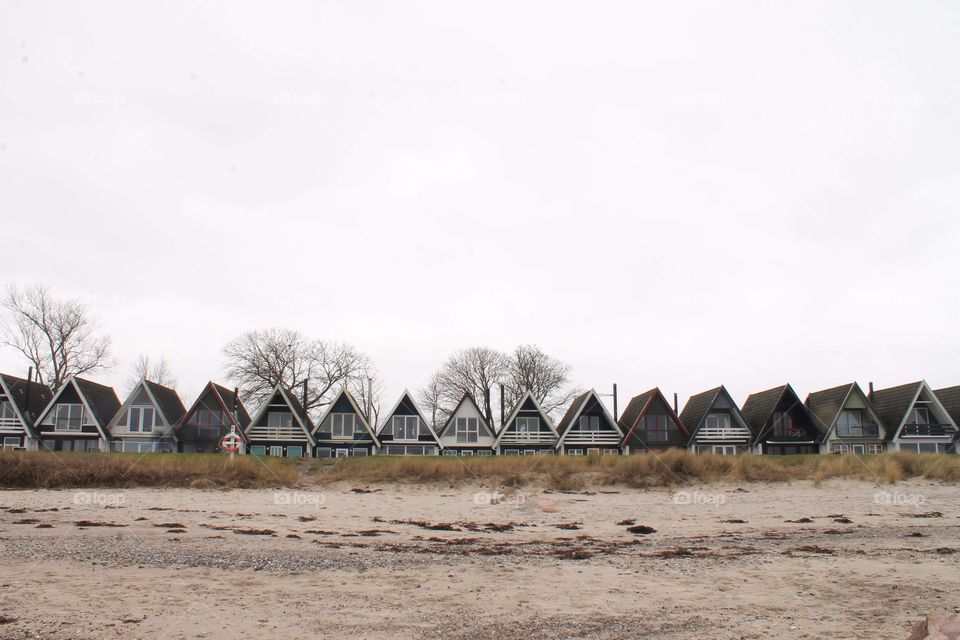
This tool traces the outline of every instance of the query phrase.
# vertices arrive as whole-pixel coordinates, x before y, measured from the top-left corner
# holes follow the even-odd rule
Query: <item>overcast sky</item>
[[[953,2],[676,3],[664,2],[373,2],[259,3],[3,2],[0,6],[0,281],[49,284],[59,295],[84,298],[113,339],[118,366],[95,378],[122,386],[138,353],[167,356],[185,393],[195,394],[208,379],[223,380],[222,345],[244,330],[284,325],[324,339],[348,341],[373,356],[385,380],[389,406],[404,387],[418,388],[450,352],[475,344],[506,349],[532,342],[573,365],[576,384],[600,389],[619,382],[622,408],[628,397],[656,385],[685,397],[723,382],[736,398],[789,381],[800,394],[857,379],[884,387],[925,377],[935,387],[960,384],[958,336],[960,264],[960,4]],[[0,350],[0,370],[22,374],[27,366],[8,350]]]

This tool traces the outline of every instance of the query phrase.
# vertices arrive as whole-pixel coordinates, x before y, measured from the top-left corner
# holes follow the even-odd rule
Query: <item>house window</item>
[[[463,456],[472,456],[474,455],[474,451],[470,450],[463,450],[465,451],[461,451],[460,455]]]
[[[293,415],[289,412],[280,411],[276,412],[272,411],[268,413],[268,428],[273,429],[288,429],[292,428],[293,422]]]
[[[568,455],[575,456],[580,456],[584,455],[584,450],[582,449],[570,449],[567,451]]]
[[[508,456],[516,456],[520,455],[520,454],[519,450],[515,449],[506,449],[503,451],[503,455]]]
[[[458,454],[459,453],[455,450],[445,449],[442,453],[443,456],[457,456]]]
[[[516,433],[519,435],[528,437],[539,432],[539,417],[518,417],[516,420]]]
[[[355,414],[349,413],[331,414],[332,437],[337,438],[351,438],[355,430],[355,426],[356,418]],[[345,457],[339,455],[340,450],[337,450],[337,457]]]
[[[250,450],[252,455],[262,456],[266,455],[266,446],[262,445],[253,445]]]
[[[588,448],[587,451],[587,455],[600,455],[600,451],[602,451],[598,448]]]
[[[669,437],[668,430],[668,416],[664,414],[650,414],[644,417],[643,427],[646,434],[645,441],[650,442],[667,441]]]
[[[55,431],[81,431],[82,429],[84,408],[82,404],[64,404],[57,405],[53,420],[55,427]]]
[[[784,412],[778,412],[774,414],[773,421],[773,435],[776,437],[794,437],[798,435],[794,425],[792,416],[788,413]]]
[[[303,446],[287,446],[287,458],[299,458],[303,457]]]
[[[327,447],[321,447],[316,449],[316,454],[317,458],[330,458],[332,455],[332,449]]]
[[[416,416],[394,416],[392,419],[394,438],[398,440],[416,440],[419,436],[419,418]]]
[[[275,446],[270,446],[270,456],[279,457],[283,457],[283,447],[274,445]]]
[[[870,454],[882,454],[884,450],[884,445],[880,444],[868,444],[867,447],[867,452]]]
[[[541,452],[531,449],[527,449],[523,451],[523,455],[535,455]]]
[[[579,422],[581,432],[582,431],[600,431],[600,423],[599,416],[581,416]]]
[[[849,453],[849,445],[845,444],[833,444],[832,449],[833,453],[838,454],[844,454]]]
[[[130,432],[151,432],[154,426],[160,426],[154,407],[133,407],[129,408],[127,424]]]
[[[10,449],[19,448],[21,440],[19,436],[14,437],[3,437],[3,449]]]
[[[480,456],[491,456],[493,452],[491,451],[493,450],[486,449],[476,450],[475,455]]]
[[[352,450],[352,455],[356,457],[364,457],[368,455],[368,453],[367,449],[360,448],[356,448]]]
[[[336,458],[344,458],[348,457],[350,452],[349,449],[342,448],[338,448],[337,450],[336,448]]]
[[[457,443],[474,443],[478,442],[479,436],[479,422],[478,418],[462,418],[458,417],[455,424],[456,440]]]
[[[714,413],[712,414],[708,414],[706,421],[706,427],[709,429],[724,430],[730,428],[730,415],[723,413]]]
[[[863,435],[863,428],[860,410],[843,410],[839,416],[837,426],[837,436],[851,436],[858,437]]]
[[[853,443],[852,448],[853,453],[861,455],[865,453],[865,445],[863,444],[854,444]]]
[[[5,421],[3,422],[17,420],[15,410],[11,402],[5,400],[5,401],[0,402],[0,420]]]
[[[910,424],[921,425],[930,425],[929,415],[929,411],[927,407],[914,407],[911,414]]]

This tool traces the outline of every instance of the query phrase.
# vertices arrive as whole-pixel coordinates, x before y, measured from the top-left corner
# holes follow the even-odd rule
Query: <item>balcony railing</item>
[[[951,436],[954,432],[951,425],[935,424],[923,424],[916,423],[912,424],[905,424],[901,432],[901,436],[928,436],[932,437],[943,436]]]
[[[703,427],[697,434],[697,440],[751,440],[751,434],[748,429],[736,427]]]
[[[837,426],[837,437],[879,437],[880,431],[879,425],[875,423],[869,423],[860,425],[843,427]]]
[[[620,438],[616,432],[610,431],[590,431],[572,430],[567,433],[566,442],[591,443],[618,443]]]
[[[556,437],[550,431],[522,432],[516,432],[512,431],[503,435],[502,441],[517,442],[530,442],[534,443],[541,442],[552,442],[556,441]]]
[[[17,418],[13,417],[11,418],[0,418],[0,430],[11,429],[16,429],[18,430],[22,427],[20,422]]]

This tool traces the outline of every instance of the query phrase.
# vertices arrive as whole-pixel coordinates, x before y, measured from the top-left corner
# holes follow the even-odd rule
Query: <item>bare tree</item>
[[[153,360],[149,355],[141,353],[130,369],[131,373],[127,383],[128,389],[132,390],[139,381],[144,378],[148,380],[175,390],[177,383],[169,363],[163,355],[158,360]]]
[[[435,388],[430,391],[421,390],[420,397],[432,414],[441,417],[450,413],[465,393],[469,394],[476,400],[488,422],[493,425],[493,399],[497,392],[496,385],[502,381],[507,372],[508,363],[506,357],[502,352],[484,347],[473,347],[455,353],[448,358],[436,373],[431,381]]]
[[[76,300],[60,300],[55,298],[46,286],[36,285],[21,291],[14,286],[9,287],[2,301],[2,307],[5,311],[0,337],[0,342],[19,351],[35,368],[39,381],[56,389],[71,375],[78,375],[109,368],[113,365],[110,355],[110,337],[98,334],[98,324],[90,315],[85,305]]]
[[[333,391],[349,384],[352,378],[361,374],[370,365],[369,358],[350,345],[316,340],[290,329],[271,328],[263,330],[247,332],[230,341],[224,349],[226,360],[225,372],[228,378],[238,385],[242,396],[253,404],[259,404],[269,399],[270,392],[278,383],[292,390],[300,397],[303,383],[308,383],[305,408],[309,412],[328,402]]]
[[[516,348],[509,358],[506,376],[505,393],[508,406],[514,406],[528,389],[547,414],[554,414],[567,406],[580,391],[568,385],[572,368],[567,364],[543,352],[541,348],[535,345],[521,345]]]
[[[426,386],[417,391],[417,400],[420,406],[427,408],[431,425],[435,431],[439,430],[449,417],[451,409],[443,406],[442,403],[443,398],[441,377],[439,372],[435,372],[431,377]]]

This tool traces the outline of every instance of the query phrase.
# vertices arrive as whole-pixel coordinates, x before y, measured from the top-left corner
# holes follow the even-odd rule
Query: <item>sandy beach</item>
[[[531,489],[513,492],[477,487],[325,487],[312,491],[235,490],[5,491],[0,494],[0,637],[5,638],[409,638],[880,638],[905,638],[910,624],[927,613],[960,607],[960,494],[954,486],[920,480],[886,486],[843,480],[824,483],[748,484],[689,487],[679,491],[612,489],[566,493]]]

